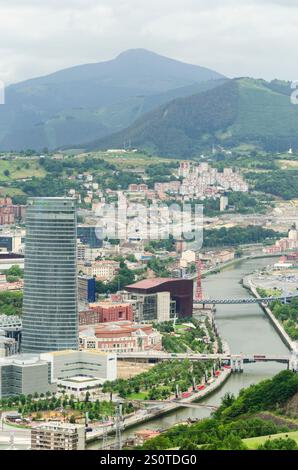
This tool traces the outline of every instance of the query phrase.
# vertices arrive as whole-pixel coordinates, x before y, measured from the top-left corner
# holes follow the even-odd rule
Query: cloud
[[[73,65],[110,59],[127,48],[143,47],[171,57],[212,68],[229,76],[251,75],[255,77],[297,79],[298,75],[295,53],[295,46],[298,40],[298,6],[296,0],[208,0],[129,0],[26,0],[0,0],[0,52],[1,56],[0,77],[9,83],[27,78],[52,72]]]

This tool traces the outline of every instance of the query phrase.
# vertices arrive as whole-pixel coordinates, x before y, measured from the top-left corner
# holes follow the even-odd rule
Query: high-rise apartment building
[[[31,429],[31,450],[85,450],[85,430],[83,425],[77,425],[68,423],[53,422],[43,423]]]
[[[34,353],[78,348],[78,315],[77,282],[76,247],[76,229],[77,229],[75,200],[68,198],[34,198],[29,201],[26,216],[25,270],[24,277],[23,325],[22,346],[22,351]]]

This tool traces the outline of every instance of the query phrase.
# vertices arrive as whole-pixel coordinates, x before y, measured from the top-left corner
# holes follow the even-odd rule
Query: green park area
[[[192,387],[194,382],[198,385],[205,377],[205,372],[210,378],[213,364],[213,361],[206,361],[205,363],[199,362],[192,363],[188,360],[181,361],[177,360],[172,360],[157,364],[148,371],[140,374],[128,379],[118,379],[112,382],[106,382],[103,386],[103,392],[116,394],[127,400],[139,399],[142,400],[164,400],[175,395],[177,385],[180,392],[188,391]]]
[[[277,439],[284,439],[282,440],[289,439],[294,440],[298,446],[298,431],[293,431],[291,432],[279,433],[277,434],[257,437],[245,439],[243,441],[249,450],[254,450],[258,449],[259,446],[263,445],[268,441],[273,441]]]
[[[202,323],[195,319],[192,318],[187,321],[183,321],[179,320],[174,326],[172,321],[160,323],[155,323],[154,326],[162,335],[162,344],[164,350],[170,353],[182,353],[189,352],[204,353],[213,352],[215,337],[210,321],[207,317]]]

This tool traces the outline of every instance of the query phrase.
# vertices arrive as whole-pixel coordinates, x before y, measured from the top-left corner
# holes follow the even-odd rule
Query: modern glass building
[[[76,232],[77,228],[76,215],[76,204],[74,199],[66,198],[33,198],[29,200],[26,216],[26,233],[25,256],[22,347],[22,352],[43,352],[70,349],[78,349],[78,308],[77,285],[76,244]]]

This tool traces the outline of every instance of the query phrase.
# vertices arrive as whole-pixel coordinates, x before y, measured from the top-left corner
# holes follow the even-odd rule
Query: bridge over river
[[[142,352],[120,353],[117,356],[118,360],[156,362],[173,359],[177,360],[204,361],[213,360],[218,361],[222,364],[225,364],[231,366],[232,370],[242,372],[244,364],[263,362],[275,362],[285,364],[287,364],[288,368],[294,371],[298,371],[298,351],[292,351],[291,353],[283,355],[267,354],[257,354],[259,353],[251,354],[208,354],[186,353],[174,354],[161,351],[144,351]]]
[[[231,305],[254,304],[268,304],[277,300],[281,301],[285,303],[292,299],[298,298],[298,292],[282,296],[257,298],[256,297],[234,298],[225,298],[219,299],[213,298],[197,300],[194,301],[194,305],[205,305],[209,304],[216,305]]]

